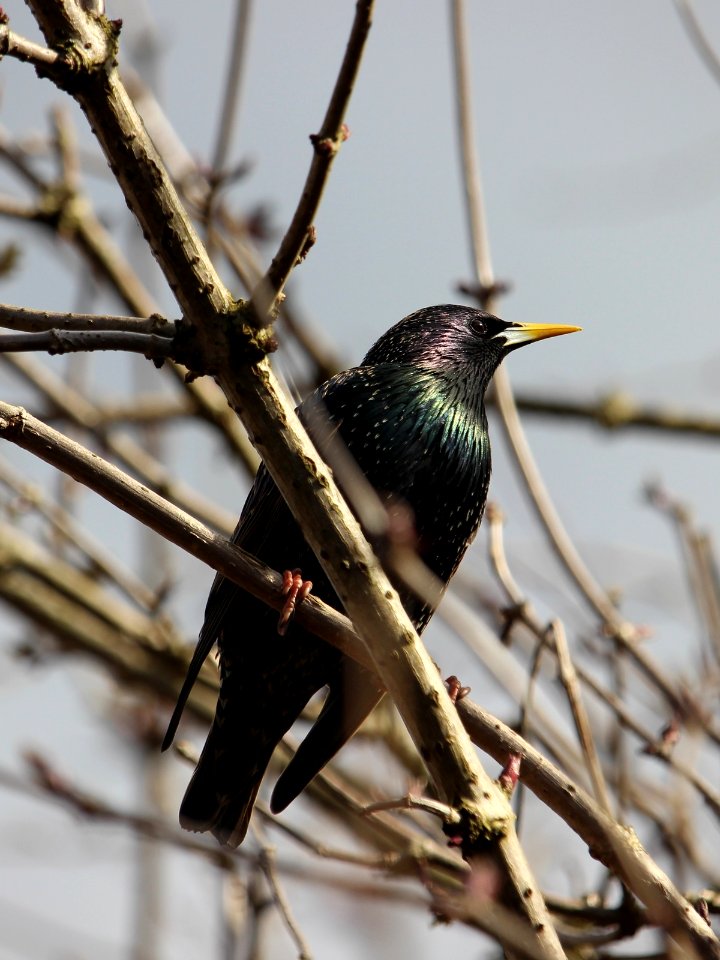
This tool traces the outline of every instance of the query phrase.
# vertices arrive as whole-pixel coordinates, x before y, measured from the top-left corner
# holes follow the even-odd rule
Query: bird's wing
[[[206,605],[205,619],[174,710],[160,749],[166,751],[173,742],[186,702],[202,667],[218,637],[231,604],[238,601],[239,591],[237,585],[220,574],[216,574]],[[254,553],[259,550],[271,526],[269,520],[284,502],[265,467],[261,465],[232,537],[232,542]]]
[[[262,555],[262,548],[268,537],[276,531],[272,520],[285,505],[281,494],[271,478],[265,466],[261,464],[245,503],[239,520],[231,539],[233,543],[255,556]],[[238,586],[221,574],[216,574],[206,605],[204,622],[201,633],[212,637],[211,645],[220,633],[226,615],[230,606],[238,595]]]
[[[384,692],[379,683],[376,676],[349,658],[342,658],[336,678],[330,680],[330,690],[319,716],[302,742],[275,785],[271,800],[271,808],[274,813],[282,811],[292,802],[356,731],[381,699]]]
[[[253,555],[263,557],[266,545],[277,539],[278,531],[294,522],[282,496],[266,468],[261,464],[231,540]],[[320,443],[321,448],[329,442],[347,413],[357,414],[359,405],[358,388],[373,385],[373,368],[355,368],[338,375],[326,383],[300,405],[298,412],[307,427]],[[164,751],[171,745],[186,703],[204,662],[221,633],[231,607],[236,618],[242,616],[237,604],[242,603],[242,593],[233,582],[218,574],[215,578],[207,601],[203,626],[162,745]],[[308,561],[316,568],[316,560],[302,538],[296,546],[297,552],[292,564],[299,566]],[[317,581],[325,577],[318,569],[313,577],[316,582],[314,593],[333,603],[332,593],[327,593]],[[352,451],[352,431],[347,446]]]

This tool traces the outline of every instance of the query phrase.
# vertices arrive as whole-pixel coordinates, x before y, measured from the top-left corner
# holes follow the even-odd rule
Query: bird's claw
[[[281,612],[277,627],[278,634],[284,636],[290,621],[298,604],[302,602],[309,594],[312,588],[312,580],[303,580],[300,568],[292,571],[287,570],[283,572],[283,592],[287,598]]]
[[[520,775],[522,756],[518,753],[510,753],[503,769],[498,779],[498,783],[508,796],[511,796],[518,782]]]
[[[453,675],[445,680],[448,693],[453,704],[455,704],[467,696],[471,692],[471,688],[467,686],[463,686],[457,676]]]

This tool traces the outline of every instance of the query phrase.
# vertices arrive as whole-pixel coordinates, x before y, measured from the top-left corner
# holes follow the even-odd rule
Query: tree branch
[[[6,304],[0,304],[0,327],[30,333],[40,333],[54,330],[69,331],[120,331],[151,334],[168,337],[174,336],[176,332],[176,322],[169,321],[157,314],[152,314],[148,317],[136,317],[75,313],[62,313],[24,308]]]
[[[521,780],[588,843],[592,855],[610,867],[648,908],[649,919],[683,945],[689,944],[697,958],[720,958],[720,944],[712,930],[647,854],[633,831],[609,817],[590,796],[506,725],[466,698],[457,702],[458,711],[476,743],[503,764],[511,752],[522,756]]]
[[[3,13],[4,20],[0,18],[0,57],[9,56],[24,62],[30,63],[42,69],[44,73],[52,73],[53,69],[61,65],[61,58],[57,52],[27,39],[9,29],[7,14]]]
[[[635,429],[645,429],[666,432],[672,434],[716,438],[720,435],[720,421],[715,417],[672,409],[644,405],[623,391],[615,391],[589,402],[532,396],[526,393],[515,393],[515,401],[518,409],[524,413],[593,423],[609,431],[621,431]],[[489,398],[489,405],[496,406],[498,401],[494,398]]]
[[[173,340],[163,335],[113,330],[89,330],[75,331],[67,330],[52,330],[42,333],[24,333],[0,335],[0,353],[21,352],[45,352],[51,355],[93,351],[120,351],[143,354],[148,359],[161,362],[173,356]]]
[[[0,436],[27,450],[96,492],[108,501],[249,591],[259,599],[280,611],[285,602],[281,576],[186,513],[81,445],[42,423],[22,408],[0,402]],[[357,650],[357,639],[346,618],[311,594],[297,610],[297,619],[314,633],[327,639],[329,622],[333,633],[337,630],[334,643],[371,668],[370,658]]]
[[[65,383],[47,366],[24,354],[0,354],[1,359],[29,382],[74,424],[89,431],[96,437],[100,446],[108,450],[146,483],[157,490],[162,490],[164,494],[191,512],[200,516],[219,530],[231,531],[234,527],[234,519],[228,513],[181,481],[174,478],[165,466],[149,454],[127,433],[106,429],[101,425],[94,405],[81,394]]]
[[[264,323],[270,317],[291,272],[307,247],[312,226],[333,161],[348,134],[343,121],[357,75],[372,20],[374,0],[357,0],[355,17],[344,57],[320,131],[310,138],[314,149],[313,158],[295,214],[267,273],[253,294],[252,303],[259,322]]]

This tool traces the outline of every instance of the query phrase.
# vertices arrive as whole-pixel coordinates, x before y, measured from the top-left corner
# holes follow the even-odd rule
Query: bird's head
[[[411,314],[395,325],[374,344],[363,361],[363,365],[393,363],[410,365],[474,379],[485,386],[505,355],[518,347],[533,341],[576,331],[580,327],[551,324],[527,324],[505,321],[478,309],[460,305],[441,305],[424,308]]]

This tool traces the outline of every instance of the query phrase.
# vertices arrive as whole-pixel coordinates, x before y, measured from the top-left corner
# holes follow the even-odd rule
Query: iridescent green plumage
[[[575,328],[522,328],[468,307],[448,305],[419,310],[396,325],[373,346],[360,365],[331,379],[298,408],[311,433],[321,409],[323,432],[335,432],[373,488],[389,503],[401,503],[412,516],[417,552],[430,570],[445,584],[453,575],[482,518],[490,475],[490,452],[483,398],[492,375],[505,353],[524,342]],[[294,623],[284,637],[277,633],[277,614],[219,575],[209,597],[198,647],[164,744],[170,744],[185,700],[202,661],[216,640],[220,651],[221,689],[214,723],[181,807],[181,824],[190,830],[211,830],[221,842],[236,846],[244,838],[257,791],[275,746],[317,690],[330,688],[323,710],[276,785],[271,802],[275,812],[284,808],[347,740],[379,700],[382,692],[374,676]],[[261,466],[234,535],[235,542],[276,570],[301,568],[303,577],[313,580],[313,593],[339,609],[338,598],[267,471]],[[403,604],[420,632],[434,611],[431,602],[397,583]]]

